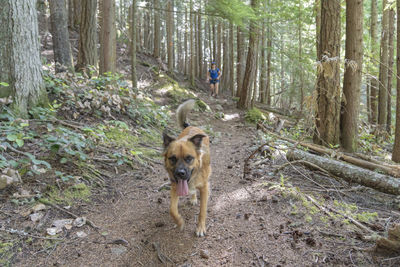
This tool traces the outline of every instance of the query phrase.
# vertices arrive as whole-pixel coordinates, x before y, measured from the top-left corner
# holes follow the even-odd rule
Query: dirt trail
[[[263,173],[261,178],[251,182],[242,180],[243,161],[249,155],[251,147],[255,147],[255,126],[246,126],[240,118],[233,102],[222,100],[211,100],[205,95],[201,96],[214,110],[223,106],[227,121],[214,119],[214,113],[198,113],[194,112],[190,113],[191,124],[197,126],[211,125],[214,135],[211,146],[213,172],[210,179],[211,189],[207,221],[208,231],[206,237],[199,238],[194,235],[199,206],[192,207],[186,198],[180,199],[180,211],[187,225],[183,232],[176,229],[169,213],[169,190],[160,190],[160,186],[169,182],[162,164],[155,164],[153,169],[143,169],[135,173],[117,174],[111,186],[117,193],[105,197],[101,196],[89,206],[83,207],[82,214],[89,218],[102,229],[98,232],[86,226],[84,231],[89,234],[87,238],[75,238],[76,234],[72,231],[70,240],[58,246],[46,257],[27,255],[26,262],[20,266],[253,266],[312,266],[317,254],[327,262],[336,266],[345,266],[349,263],[343,259],[336,259],[330,248],[315,241],[310,234],[313,230],[312,224],[297,224],[291,215],[291,203],[282,199],[280,191],[264,185],[270,180],[279,181],[279,176],[272,173]],[[293,231],[301,226],[301,232]]]

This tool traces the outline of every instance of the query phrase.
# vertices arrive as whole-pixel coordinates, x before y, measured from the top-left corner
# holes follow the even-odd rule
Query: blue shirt
[[[210,76],[212,79],[217,79],[218,77],[218,72],[220,72],[219,68],[214,69],[216,70],[210,69],[209,68]]]

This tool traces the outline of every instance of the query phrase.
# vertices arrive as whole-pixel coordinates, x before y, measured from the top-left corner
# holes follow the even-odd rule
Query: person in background
[[[211,67],[209,70],[207,74],[207,80],[209,81],[210,85],[211,96],[214,96],[216,99],[218,96],[219,81],[221,76],[221,72],[219,68],[218,69],[215,62],[213,62],[211,63]]]

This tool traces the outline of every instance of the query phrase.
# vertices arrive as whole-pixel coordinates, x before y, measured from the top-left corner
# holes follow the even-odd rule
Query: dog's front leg
[[[204,236],[206,233],[206,224],[207,206],[209,194],[209,186],[208,182],[201,188],[200,189],[200,211],[199,220],[196,232],[197,236],[200,237]]]
[[[183,230],[184,226],[184,221],[181,215],[179,214],[178,207],[179,198],[176,192],[176,185],[174,182],[171,186],[170,196],[171,198],[170,209],[170,213],[180,230]]]

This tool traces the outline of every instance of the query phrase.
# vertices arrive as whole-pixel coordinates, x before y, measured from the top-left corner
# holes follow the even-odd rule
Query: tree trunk
[[[73,0],[69,0],[67,1],[68,7],[68,26],[70,29],[74,29],[74,11]]]
[[[387,116],[387,99],[388,69],[387,67],[388,63],[388,27],[389,11],[386,7],[387,4],[387,0],[383,0],[383,5],[382,28],[381,40],[380,57],[379,80],[379,86],[378,109],[378,123],[380,130],[386,130]],[[377,131],[378,134],[381,131]]]
[[[100,73],[102,74],[107,72],[116,73],[116,32],[115,9],[115,0],[103,0],[102,7],[101,29],[100,52],[101,53],[100,60]]]
[[[303,51],[303,47],[302,49],[303,42],[302,35],[303,37],[302,26],[302,22],[303,24],[302,17],[302,2],[303,1],[299,0],[299,9],[298,28],[298,44],[299,42],[298,51],[299,61],[302,66],[303,62],[302,57]],[[300,68],[300,78],[299,76],[300,82],[299,86],[300,94],[300,104],[299,102],[300,107],[300,111],[303,112],[304,92],[304,76],[303,68]]]
[[[195,85],[195,54],[194,35],[194,24],[193,5],[193,0],[190,0],[190,16],[189,14],[190,20],[190,84],[193,88]]]
[[[389,51],[388,66],[388,78],[387,91],[388,95],[387,102],[387,124],[386,131],[391,135],[392,114],[391,110],[392,108],[391,102],[392,90],[393,64],[394,66],[394,45],[393,40],[394,42],[395,20],[395,13],[394,9],[390,9],[389,14],[389,32],[388,47]]]
[[[221,62],[222,58],[222,22],[218,22],[217,31],[217,35],[216,37],[217,41],[216,58],[216,62],[217,66],[222,66]]]
[[[80,27],[79,49],[76,69],[80,70],[88,67],[89,65],[97,67],[98,56],[97,53],[97,29],[96,16],[97,0],[87,0],[82,3],[82,7]]]
[[[372,77],[370,79],[370,120],[370,124],[375,124],[377,121],[378,108],[377,99],[377,94],[379,85],[377,76],[378,76],[375,66],[379,61],[378,56],[379,53],[378,50],[377,23],[377,0],[371,0],[371,22],[370,27],[371,49],[371,53],[372,61],[370,73]]]
[[[79,29],[80,27],[82,12],[82,7],[81,0],[73,0],[74,2],[74,23],[73,21],[74,27],[75,29]]]
[[[229,50],[228,33],[227,28],[225,22],[222,27],[222,40],[223,61],[221,73],[223,70],[223,73],[220,86],[220,90],[222,91],[226,91],[229,87],[229,82],[228,84],[229,78],[229,58],[228,60],[229,54]]]
[[[235,94],[235,90],[234,67],[234,27],[232,21],[230,24],[229,43],[229,67],[230,71],[229,86],[231,90],[232,93],[231,94],[233,97]]]
[[[267,34],[267,64],[266,91],[266,103],[269,105],[271,105],[271,66],[272,48],[272,34],[271,27],[272,29],[271,20],[269,19]],[[270,5],[270,0],[269,1],[269,7]]]
[[[379,191],[384,193],[396,195],[400,195],[400,180],[392,177],[351,165],[329,158],[318,156],[299,150],[289,150],[286,155],[289,161],[302,160],[313,164],[325,170],[334,175],[342,178],[348,182],[352,183],[356,183]]]
[[[255,75],[257,50],[258,36],[258,26],[255,20],[250,22],[250,28],[249,33],[250,35],[248,51],[246,63],[246,67],[242,86],[241,91],[240,99],[238,103],[238,108],[243,109],[248,109],[251,104],[252,94],[251,90],[252,80]],[[254,10],[259,6],[259,0],[251,0],[251,5]]]
[[[260,96],[259,96],[261,104],[262,103],[266,103],[266,82],[267,77],[266,54],[266,49],[267,51],[266,44],[266,23],[265,19],[263,19],[261,31],[262,31],[261,36],[261,45],[260,54],[261,52],[260,59],[260,75],[259,79],[260,83],[259,88]]]
[[[212,61],[214,61],[214,63],[217,59],[217,43],[216,26],[215,19],[213,16],[212,21],[212,25],[213,41],[213,51],[212,55],[213,55]]]
[[[161,29],[160,20],[160,10],[159,12],[160,7],[159,0],[154,0],[154,44],[153,56],[156,58],[159,58],[160,56],[160,46],[161,42],[160,27]]]
[[[73,64],[72,59],[72,55],[71,48],[69,40],[68,23],[68,19],[66,11],[66,5],[65,0],[53,0],[49,1],[50,9],[51,35],[52,33],[53,46],[55,65],[55,69],[56,73],[63,72],[72,67]]]
[[[10,84],[5,88],[0,85],[0,97],[13,96],[13,108],[17,115],[23,117],[27,117],[28,113],[28,109],[37,105],[47,103],[47,95],[42,77],[42,66],[40,58],[40,48],[39,41],[38,22],[36,8],[36,0],[8,0],[2,2],[2,7],[0,11],[0,81]]]
[[[167,31],[167,44],[168,64],[168,68],[169,72],[173,72],[173,64],[174,66],[173,53],[174,46],[173,39],[173,7],[172,0],[171,0],[167,2],[167,25],[166,23]]]
[[[315,4],[316,20],[316,45],[317,59],[318,61],[321,57],[320,46],[320,42],[321,24],[321,1],[323,0],[315,0]]]
[[[318,109],[316,113],[316,131],[314,135],[314,142],[325,146],[338,144],[340,131],[340,87],[340,0],[321,0],[321,19],[320,46],[321,56],[319,60],[322,66],[318,74],[317,89],[317,101]]]
[[[344,149],[349,152],[357,151],[357,143],[358,123],[360,100],[363,57],[363,0],[346,0],[346,43],[345,58],[347,62],[345,66],[343,89],[344,99],[342,108],[343,112],[341,116],[341,143]]]
[[[198,11],[197,20],[197,25],[198,43],[198,48],[197,52],[198,68],[199,71],[198,76],[200,78],[204,76],[205,75],[203,72],[203,62],[202,45],[203,41],[202,36],[202,28],[201,9],[201,1],[199,1],[200,7]]]
[[[189,55],[188,42],[189,28],[191,24],[190,23],[188,16],[187,8],[185,8],[185,28],[184,39],[185,61],[184,71],[185,75],[188,75],[189,73]]]
[[[245,51],[244,42],[244,34],[241,28],[238,25],[237,30],[237,66],[236,64],[237,74],[236,76],[237,80],[237,87],[236,96],[240,98],[243,83],[245,63],[244,61],[245,55],[244,56]]]
[[[137,24],[136,26],[138,16],[137,9],[137,5],[136,0],[133,0],[131,7],[131,16],[130,27],[132,38],[131,43],[132,41],[131,48],[132,46],[131,59],[131,72],[132,88],[136,88],[137,90],[137,71],[136,66],[137,62],[136,57],[136,48],[137,48],[136,44],[137,42],[136,38]]]
[[[395,134],[395,139],[392,154],[392,160],[395,162],[400,163],[400,41],[399,43],[400,37],[400,18],[399,20],[400,12],[400,0],[396,0],[397,6],[397,48],[396,46],[397,54],[396,62],[397,68],[396,85],[397,89],[396,102],[396,119]]]

